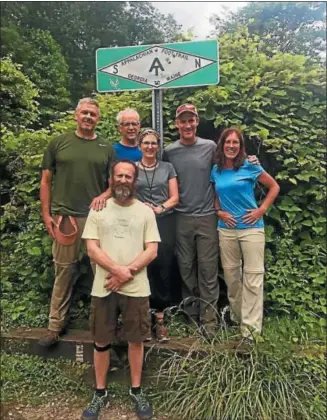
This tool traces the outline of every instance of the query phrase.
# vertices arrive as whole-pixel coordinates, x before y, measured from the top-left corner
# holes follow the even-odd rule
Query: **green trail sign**
[[[96,69],[97,89],[99,93],[131,90],[150,89],[152,90],[195,86],[216,85],[219,81],[218,44],[216,40],[202,41],[127,47],[111,48],[101,48],[96,51]]]

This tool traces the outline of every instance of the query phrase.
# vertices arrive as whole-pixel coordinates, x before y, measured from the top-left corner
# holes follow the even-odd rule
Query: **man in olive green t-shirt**
[[[48,347],[56,343],[64,330],[73,287],[78,275],[77,264],[82,242],[81,237],[89,210],[91,206],[95,208],[104,206],[108,196],[108,182],[111,165],[116,156],[110,143],[96,134],[95,129],[99,121],[100,113],[98,103],[90,98],[84,98],[79,101],[74,116],[78,128],[73,132],[67,132],[53,139],[49,144],[44,154],[42,165],[42,176],[40,188],[40,194],[42,217],[49,234],[54,240],[52,249],[55,266],[55,279],[51,301],[48,331],[38,344]],[[77,227],[77,235],[73,244],[69,245],[64,245],[55,238],[54,228],[59,216],[63,216],[61,227],[65,234],[69,234],[72,227],[68,216],[74,216]]]

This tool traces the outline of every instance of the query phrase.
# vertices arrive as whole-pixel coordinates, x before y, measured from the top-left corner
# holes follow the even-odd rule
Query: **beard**
[[[119,201],[126,201],[134,197],[135,188],[135,184],[127,184],[121,185],[123,184],[113,182],[111,186],[112,194],[113,198],[114,198]]]

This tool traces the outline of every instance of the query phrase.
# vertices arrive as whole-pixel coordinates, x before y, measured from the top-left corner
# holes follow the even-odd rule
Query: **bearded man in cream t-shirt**
[[[90,326],[94,341],[94,360],[96,383],[96,388],[90,405],[84,410],[82,420],[97,420],[101,409],[108,404],[108,393],[106,389],[107,374],[110,362],[109,348],[116,336],[118,316],[122,315],[122,336],[128,343],[128,353],[131,376],[131,384],[130,395],[135,404],[137,416],[141,419],[150,419],[152,415],[152,409],[141,389],[141,377],[143,361],[143,341],[149,336],[151,325],[149,315],[149,300],[150,290],[146,268],[149,263],[156,258],[158,245],[160,238],[157,227],[154,212],[144,204],[134,198],[134,188],[138,173],[138,169],[133,161],[123,161],[116,162],[112,167],[111,182],[112,197],[107,202],[106,206],[100,211],[91,210],[87,219],[82,238],[86,240],[88,255],[96,264],[96,272],[93,283],[90,322]]]

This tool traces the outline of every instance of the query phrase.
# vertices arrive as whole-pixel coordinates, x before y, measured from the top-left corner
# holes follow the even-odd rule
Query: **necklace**
[[[156,160],[154,164],[149,166],[144,164],[141,160],[142,167],[143,166],[145,168],[153,168],[157,165],[157,161]]]
[[[145,166],[141,160],[141,163],[142,167],[143,167],[147,182],[149,190],[150,190],[150,198],[152,201],[152,190],[155,174],[157,167],[157,162],[155,162],[155,165],[149,166]],[[152,175],[151,183],[150,183],[146,168],[155,168]]]

